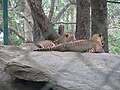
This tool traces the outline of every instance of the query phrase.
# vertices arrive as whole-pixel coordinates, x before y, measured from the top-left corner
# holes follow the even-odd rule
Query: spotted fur
[[[55,46],[56,45],[63,43],[69,42],[73,40],[74,40],[74,36],[73,35],[69,33],[64,33],[66,34],[61,35],[58,39],[53,42],[49,40],[44,40],[36,43],[36,46],[40,48],[50,48]]]
[[[56,40],[53,42],[57,45],[58,44],[70,42],[74,40],[75,40],[75,36],[71,33],[66,33],[62,35]]]
[[[85,39],[81,40],[77,40],[70,42],[59,44],[53,47],[49,48],[41,48],[34,51],[66,51],[81,52],[104,52],[104,50],[101,44],[101,41],[102,39],[101,38],[97,39],[96,41],[96,38],[100,37],[96,35],[93,35],[92,39],[90,40]],[[93,38],[94,36],[94,40]],[[101,39],[100,41],[99,39],[100,39]]]
[[[52,41],[48,40],[44,40],[44,41],[37,42],[36,45],[37,47],[42,48],[49,48],[55,46],[55,45]]]

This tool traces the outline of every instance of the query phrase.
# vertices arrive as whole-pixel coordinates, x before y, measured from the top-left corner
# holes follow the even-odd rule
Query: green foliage
[[[116,4],[108,3],[108,25],[109,41],[109,48],[110,52],[116,54],[120,55],[120,4]],[[9,26],[13,27],[20,35],[24,35],[24,26],[23,24],[24,20],[22,16],[23,11],[22,11],[24,7],[25,6],[19,6],[14,9],[11,9],[16,6],[17,1],[15,0],[10,0],[9,3],[10,4],[9,7]],[[59,18],[58,22],[64,21],[65,22],[76,22],[76,6],[73,5],[69,7],[66,12],[62,14],[63,15]],[[53,20],[65,6],[68,2],[69,4],[69,0],[55,0],[55,6],[53,16]],[[49,14],[51,2],[51,0],[41,0],[43,1],[42,4],[45,14],[48,16]],[[10,36],[11,40],[13,43],[14,44],[18,45],[24,42],[22,40],[18,38],[18,36],[12,33]],[[68,32],[72,31],[74,28],[73,29],[74,24],[65,24],[65,31]],[[2,18],[2,9],[0,12],[0,26],[1,28],[3,23]],[[59,24],[55,24],[55,27],[54,25],[55,30],[57,30],[59,26]]]
[[[21,36],[23,33],[23,19],[17,15],[14,11],[10,12],[9,13],[9,19],[10,17],[9,21],[9,25],[17,31],[15,32],[18,32]],[[20,39],[19,39],[17,35],[14,35],[13,32],[10,36],[11,38],[11,42],[12,40],[13,45],[18,45],[22,43],[23,41]]]
[[[15,0],[10,0],[9,2],[8,11],[9,9],[8,14],[9,15],[8,18],[9,18],[8,21],[9,27],[11,27],[15,29],[17,33],[20,33],[18,34],[23,35],[23,20],[25,20],[21,17],[20,13],[21,15],[21,10],[20,12],[21,9],[20,8],[22,7],[16,6],[17,1]],[[10,36],[11,43],[12,41],[13,43],[14,44],[18,45],[22,42],[24,42],[20,39],[19,39],[17,35],[14,35],[14,33],[11,33]],[[0,20],[0,26],[2,29],[3,25],[3,20],[2,19],[3,13],[1,9],[0,13],[0,17],[1,15]]]
[[[22,40],[17,37],[15,36],[17,35],[11,35],[11,39],[13,40],[11,40],[13,45],[19,45],[23,43],[23,40]]]
[[[67,22],[71,23],[76,22],[76,6],[75,5],[71,5],[66,11],[67,12],[64,12],[57,22],[62,22],[69,23]],[[67,4],[69,3],[69,0],[55,0],[55,6],[53,15],[54,19],[66,5]],[[44,4],[43,7],[44,11],[47,16],[49,15],[49,11],[50,7],[51,3],[50,5],[50,0],[44,0],[43,3]],[[69,32],[73,31],[73,25],[75,24],[64,24],[65,30],[65,32]],[[59,24],[55,24],[54,27],[57,32],[59,25]],[[55,21],[54,23],[56,23]]]
[[[115,54],[120,55],[120,37],[119,36],[115,37],[114,36],[116,35],[109,35],[109,48],[110,52]],[[119,33],[119,35],[120,35],[120,34]]]
[[[120,4],[116,4],[108,3],[108,26],[109,40],[109,48],[110,52],[115,54],[120,55],[120,18],[119,20],[120,16]]]

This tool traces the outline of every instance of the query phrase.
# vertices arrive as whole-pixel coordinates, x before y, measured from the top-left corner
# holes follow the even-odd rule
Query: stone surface
[[[104,53],[88,53],[68,52],[61,52],[53,51],[50,51],[46,52],[33,52],[25,53],[16,58],[13,59],[6,65],[5,70],[7,73],[15,77],[26,80],[31,81],[35,81],[39,82],[43,81],[48,82],[47,86],[49,86],[53,88],[55,90],[120,90],[120,56]]]
[[[17,79],[13,77],[10,76],[12,75],[7,74],[4,70],[4,68],[8,62],[11,62],[11,59],[16,58],[16,57],[22,55],[20,54],[24,54],[28,52],[27,50],[20,50],[22,49],[17,46],[6,46],[2,45],[4,46],[0,47],[0,90],[43,90],[40,88],[44,88],[42,87],[46,86],[47,82],[36,82],[28,81]],[[53,89],[48,89],[51,90]]]

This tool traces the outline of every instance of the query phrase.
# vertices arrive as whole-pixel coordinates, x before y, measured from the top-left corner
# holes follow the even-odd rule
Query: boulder
[[[29,52],[26,50],[22,50],[20,47],[16,46],[4,46],[3,44],[2,48],[0,45],[0,90],[41,90],[41,88],[43,88],[46,84],[46,82],[35,82],[23,80],[16,78],[15,78],[8,74],[4,71],[4,68],[8,62],[11,62],[13,58],[16,58],[17,56],[21,56],[19,55]],[[53,89],[48,89],[51,90]]]
[[[48,87],[52,87],[55,90],[120,90],[120,56],[115,55],[107,53],[87,53],[71,52],[67,52],[47,51],[45,52],[43,51],[39,52],[33,52],[25,53],[13,59],[6,65],[5,70],[7,73],[14,77],[25,80],[29,81],[40,82],[49,82],[45,85]],[[40,89],[43,90],[49,90],[47,89]]]

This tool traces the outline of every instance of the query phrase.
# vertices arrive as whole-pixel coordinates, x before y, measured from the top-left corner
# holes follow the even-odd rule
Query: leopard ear
[[[102,33],[101,34],[100,32],[99,37],[102,37]]]
[[[70,37],[69,36],[69,34],[66,34],[66,38]]]

